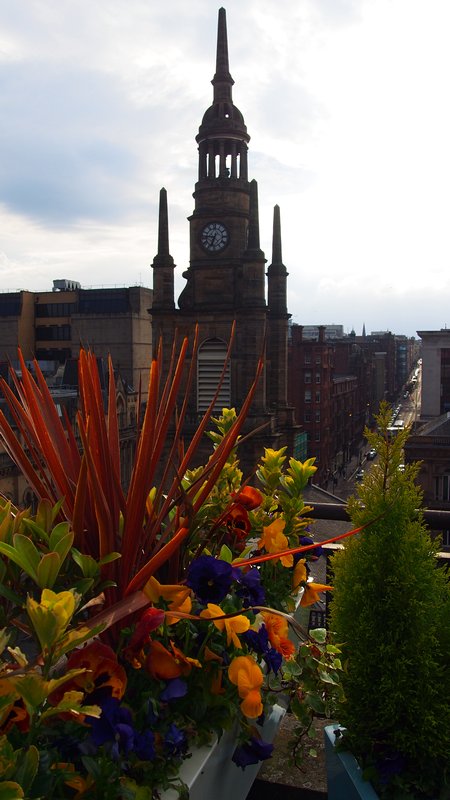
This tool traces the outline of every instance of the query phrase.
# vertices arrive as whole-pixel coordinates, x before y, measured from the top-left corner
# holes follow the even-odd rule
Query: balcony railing
[[[312,510],[308,513],[309,517],[319,520],[351,522],[346,503],[312,503]],[[425,523],[434,531],[445,530],[450,530],[450,510],[434,509],[421,509]],[[311,608],[308,626],[310,630],[319,627],[327,627],[328,615],[328,603],[329,595],[325,592],[325,602]],[[326,583],[332,585],[331,556],[337,551],[343,549],[344,545],[336,542],[323,545],[323,549],[326,562]],[[450,552],[442,551],[437,554],[438,564],[450,567]]]

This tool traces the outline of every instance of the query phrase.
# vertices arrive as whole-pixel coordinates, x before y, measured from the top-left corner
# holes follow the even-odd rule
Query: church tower
[[[275,208],[273,238],[273,259],[268,271],[267,302],[266,297],[266,260],[260,244],[257,182],[248,178],[248,146],[250,139],[242,113],[233,102],[232,91],[234,82],[229,69],[228,46],[225,8],[219,9],[215,75],[212,80],[213,96],[212,103],[203,116],[196,139],[198,146],[198,175],[193,194],[194,210],[190,217],[190,267],[182,274],[186,281],[175,308],[173,293],[173,260],[169,253],[167,203],[165,191],[161,189],[158,252],[153,262],[154,280],[154,298],[152,310],[154,348],[162,335],[164,347],[170,350],[176,330],[179,338],[187,334],[191,342],[194,327],[198,322],[200,333],[197,379],[191,398],[191,420],[205,410],[212,396],[222,369],[233,323],[235,332],[231,361],[219,400],[219,406],[240,408],[254,377],[259,356],[265,355],[265,366],[248,421],[249,430],[267,422],[261,437],[267,446],[275,447],[289,444],[286,438],[289,414],[287,406],[287,347],[288,331],[287,294],[287,272],[281,260],[281,234],[279,208]]]

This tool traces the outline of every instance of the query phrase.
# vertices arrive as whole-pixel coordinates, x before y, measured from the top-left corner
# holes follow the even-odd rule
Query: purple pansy
[[[323,549],[321,546],[317,546],[313,549],[307,551],[307,555],[311,558],[319,558],[323,553]],[[314,540],[310,537],[304,536],[300,538],[300,546],[306,546],[314,544]],[[296,555],[300,558],[305,557],[305,554],[299,553],[294,555]]]
[[[188,572],[186,583],[194,592],[199,601],[204,604],[211,603],[218,604],[224,599],[230,590],[232,582],[236,579],[238,571],[227,562],[207,555],[202,555],[191,563]]]
[[[113,757],[118,758],[120,753],[128,754],[134,747],[134,738],[135,734],[131,712],[125,707],[120,704],[120,701],[115,698],[109,697],[102,705],[102,712],[100,718],[89,718],[91,725],[91,738],[93,743],[98,747],[106,744],[109,748]]]
[[[151,730],[147,730],[141,733],[136,733],[134,747],[135,752],[138,758],[144,761],[152,761],[155,757],[155,738],[154,734]]]
[[[174,678],[174,679],[167,681],[165,689],[161,692],[160,699],[164,702],[169,702],[180,698],[186,695],[188,690],[186,682],[180,678]]]
[[[167,732],[164,737],[164,746],[170,755],[183,755],[187,749],[187,739],[185,733],[174,724],[171,724]]]
[[[265,605],[265,596],[264,589],[261,583],[261,574],[257,568],[252,568],[246,573],[242,573],[240,570],[239,581],[239,585],[236,591],[236,593],[242,600],[244,607]]]
[[[251,629],[245,632],[242,636],[247,646],[259,654],[262,655],[269,669],[273,671],[276,674],[280,668],[282,663],[282,655],[277,650],[270,646],[269,642],[268,633],[265,625],[263,623],[257,631]]]
[[[265,653],[269,646],[268,632],[265,625],[263,623],[258,630],[250,629],[243,634],[242,637],[248,646],[256,652],[260,654]]]
[[[260,761],[265,760],[271,757],[274,745],[252,736],[248,741],[236,748],[233,755],[232,760],[235,764],[243,769],[247,766],[258,763]]]

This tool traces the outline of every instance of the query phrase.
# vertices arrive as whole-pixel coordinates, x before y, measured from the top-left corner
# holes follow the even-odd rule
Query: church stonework
[[[162,340],[165,365],[169,363],[174,337],[181,341],[186,335],[192,347],[194,329],[198,324],[200,344],[195,385],[191,391],[188,425],[193,431],[213,392],[222,367],[233,324],[235,329],[230,365],[221,391],[218,414],[222,405],[239,409],[253,381],[259,358],[264,358],[264,369],[247,422],[246,431],[265,426],[260,432],[247,441],[240,456],[243,466],[252,469],[264,446],[276,448],[287,445],[289,455],[293,452],[295,431],[292,408],[287,404],[287,356],[288,346],[287,271],[282,262],[280,212],[277,205],[274,210],[272,262],[266,271],[266,258],[260,247],[257,182],[248,178],[248,145],[250,138],[242,114],[232,101],[233,80],[229,71],[226,11],[221,7],[218,20],[216,70],[213,79],[213,102],[204,114],[196,139],[198,146],[198,176],[193,195],[195,204],[190,218],[190,267],[182,274],[186,281],[176,306],[174,298],[174,262],[169,249],[167,194],[164,188],[160,193],[158,252],[153,261],[153,304],[151,308],[154,352]]]

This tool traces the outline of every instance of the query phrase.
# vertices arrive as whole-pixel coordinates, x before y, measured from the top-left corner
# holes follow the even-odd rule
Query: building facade
[[[188,364],[192,356],[193,331],[198,325],[200,341],[195,379],[189,399],[188,425],[193,431],[212,398],[222,371],[233,326],[235,330],[230,359],[222,385],[218,406],[240,409],[254,379],[259,358],[264,359],[264,368],[247,421],[247,430],[265,426],[261,434],[252,437],[245,449],[244,457],[252,467],[263,445],[279,447],[285,445],[293,452],[295,432],[292,411],[287,402],[287,351],[288,345],[287,270],[282,261],[280,210],[275,205],[272,236],[272,260],[266,271],[266,259],[260,244],[257,182],[249,179],[248,160],[249,136],[243,115],[233,102],[232,91],[233,81],[229,69],[226,17],[223,7],[219,11],[215,74],[213,78],[213,101],[203,116],[196,139],[198,147],[198,174],[194,189],[194,209],[189,217],[190,237],[190,265],[183,274],[185,285],[176,304],[174,294],[174,265],[169,246],[167,196],[164,188],[160,194],[158,252],[153,261],[153,294],[152,317],[154,347],[163,342],[165,364],[169,363],[170,353],[175,336],[189,338]]]
[[[147,377],[152,353],[152,334],[150,312],[152,301],[152,290],[144,287],[83,289],[75,281],[55,280],[53,291],[43,292],[24,291],[0,294],[0,362],[10,361],[16,364],[18,346],[26,360],[35,359],[63,366],[68,359],[76,358],[81,346],[92,350],[98,357],[106,359],[111,355],[115,369],[130,386],[138,388],[141,380]],[[145,393],[147,381],[143,380],[143,388]]]

